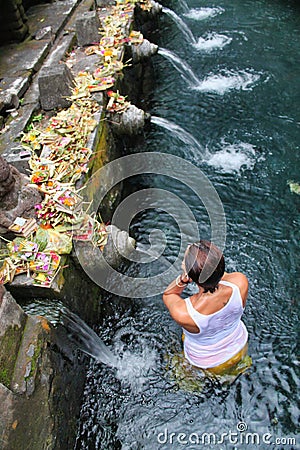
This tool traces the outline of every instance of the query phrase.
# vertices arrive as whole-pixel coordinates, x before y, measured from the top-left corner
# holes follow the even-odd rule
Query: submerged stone
[[[212,384],[221,385],[225,385],[232,384],[238,377],[252,367],[252,358],[248,355],[244,356],[240,361],[220,374],[216,374],[206,369],[197,368],[189,363],[184,356],[183,352],[166,356],[167,369],[171,379],[175,382],[179,389],[192,392],[203,392],[207,386],[210,388]]]

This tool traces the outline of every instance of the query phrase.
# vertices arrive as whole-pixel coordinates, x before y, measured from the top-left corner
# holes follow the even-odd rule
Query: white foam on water
[[[236,173],[240,172],[244,168],[250,170],[253,168],[256,161],[256,155],[254,147],[248,143],[240,142],[232,144],[228,144],[223,140],[221,144],[222,148],[211,156],[207,161],[207,164],[227,173]]]
[[[145,347],[142,352],[143,353],[138,354],[131,352],[133,351],[127,350],[125,351],[120,359],[116,374],[116,377],[124,384],[128,385],[135,391],[139,391],[143,386],[147,380],[149,372],[153,370],[157,365],[157,353],[152,349],[146,346]]]
[[[216,49],[221,49],[232,41],[232,38],[228,36],[220,34],[214,33],[209,33],[205,38],[201,37],[199,38],[197,43],[193,44],[194,48],[199,51],[210,52]]]
[[[190,19],[199,21],[214,17],[219,14],[221,14],[225,11],[223,8],[219,7],[212,8],[210,7],[205,7],[201,8],[192,9],[189,11],[184,13],[184,16]]]
[[[202,92],[209,92],[218,94],[223,95],[227,92],[231,90],[251,90],[256,82],[260,79],[260,74],[249,71],[244,70],[239,72],[229,71],[225,71],[224,73],[208,75],[198,86],[195,86],[195,89]]]

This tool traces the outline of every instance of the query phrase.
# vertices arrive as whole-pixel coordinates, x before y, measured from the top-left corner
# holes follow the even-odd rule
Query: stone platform
[[[27,12],[29,29],[31,36],[22,43],[0,46],[0,152],[9,162],[14,163],[19,170],[24,171],[27,166],[21,162],[27,158],[19,143],[19,138],[34,115],[40,109],[39,94],[37,79],[39,73],[44,66],[50,66],[54,61],[59,62],[73,46],[76,40],[75,30],[78,17],[93,8],[95,4],[94,0],[60,0],[51,3],[38,5],[30,8]]]

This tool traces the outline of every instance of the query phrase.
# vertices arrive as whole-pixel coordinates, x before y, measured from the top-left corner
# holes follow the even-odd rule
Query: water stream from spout
[[[196,161],[203,157],[207,152],[197,140],[188,132],[181,127],[174,123],[166,119],[159,117],[155,116],[151,116],[151,123],[155,124],[169,131],[184,143],[190,146],[192,152],[192,156]]]
[[[159,48],[158,54],[168,59],[171,63],[181,75],[191,89],[206,93],[208,92],[223,95],[229,91],[234,90],[251,90],[257,83],[263,74],[262,73],[258,73],[250,69],[236,71],[227,69],[217,73],[212,73],[202,80],[197,77],[189,65],[173,52],[164,48]],[[267,81],[269,77],[265,76],[265,81]]]
[[[98,361],[115,368],[119,367],[120,363],[120,358],[113,353],[108,346],[106,346],[99,336],[81,319],[75,314],[70,311],[65,311],[62,317],[63,324],[69,333],[69,336],[73,343],[82,351]]]
[[[183,79],[188,83],[191,88],[196,88],[200,85],[200,81],[194,73],[190,66],[186,63],[179,57],[176,54],[169,50],[164,48],[159,48],[158,53],[160,55],[164,57],[170,61],[171,63],[182,76]]]
[[[194,44],[198,43],[197,42],[192,32],[185,22],[172,10],[168,8],[163,7],[162,12],[168,15],[175,23],[185,36],[190,43]]]
[[[185,12],[188,12],[190,9],[188,5],[185,0],[179,0],[179,2],[178,2],[182,8]]]

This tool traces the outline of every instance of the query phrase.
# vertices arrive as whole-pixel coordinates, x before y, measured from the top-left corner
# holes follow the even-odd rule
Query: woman
[[[225,261],[221,251],[213,244],[207,241],[201,240],[200,242],[188,246],[183,261],[183,274],[178,276],[167,288],[163,295],[163,300],[173,319],[183,328],[184,338],[184,353],[187,360],[194,366],[219,374],[238,363],[247,354],[247,345],[248,335],[247,330],[241,319],[245,307],[248,291],[248,281],[245,275],[239,272],[225,273]],[[180,296],[189,282],[195,282],[200,291],[184,300]]]

